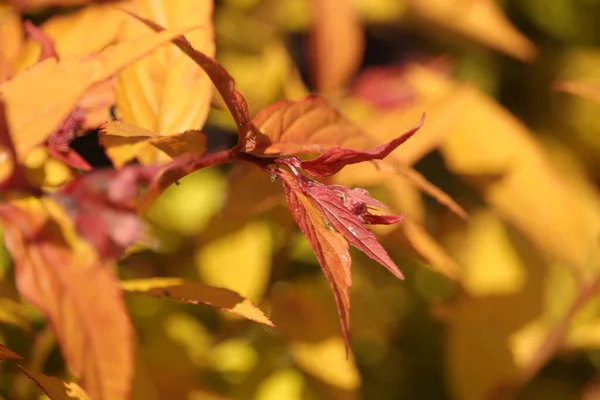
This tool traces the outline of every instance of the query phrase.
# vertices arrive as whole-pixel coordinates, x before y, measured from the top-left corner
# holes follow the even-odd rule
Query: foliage
[[[596,102],[600,102],[595,46],[599,43],[593,17],[600,9],[588,2],[506,1],[504,11],[495,0],[287,0],[166,1],[0,0],[0,214],[4,247],[0,272],[0,398],[36,398],[42,391],[51,399],[190,399],[423,398],[492,399],[510,395],[525,398],[594,398],[598,391],[600,216],[598,184]],[[565,20],[548,14],[543,3],[564,11]],[[529,38],[512,24],[518,22]]]

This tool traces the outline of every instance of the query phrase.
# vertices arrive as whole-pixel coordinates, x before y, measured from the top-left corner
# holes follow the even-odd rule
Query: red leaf
[[[424,116],[419,123],[413,128],[396,138],[385,144],[376,147],[369,151],[359,151],[348,149],[343,149],[338,147],[327,150],[318,157],[312,160],[301,162],[301,168],[307,173],[315,177],[323,178],[334,174],[340,171],[344,166],[377,159],[380,160],[388,156],[394,150],[412,136],[422,125],[424,121]]]
[[[335,230],[341,233],[353,246],[362,251],[371,258],[381,264],[399,279],[404,279],[403,275],[384,249],[379,243],[373,233],[364,226],[364,221],[350,209],[342,203],[341,199],[329,188],[317,182],[309,183],[303,187],[305,192],[311,199],[314,205]]]
[[[350,303],[350,297],[349,290],[352,284],[351,265],[351,258],[349,253],[348,244],[341,234],[327,228],[326,223],[316,210],[313,204],[303,191],[296,177],[284,170],[278,170],[277,175],[282,181],[289,208],[295,220],[311,246],[327,279],[332,287],[340,319],[342,331],[347,350],[349,349]]]
[[[50,154],[57,159],[72,167],[87,171],[91,170],[91,166],[75,151],[69,147],[70,142],[77,137],[85,121],[85,114],[82,108],[76,107],[72,111],[58,128],[47,139],[46,144]]]
[[[37,234],[33,227],[42,212],[29,212],[13,206],[0,208],[0,217],[4,225],[5,245],[14,259],[17,288],[24,299],[32,303],[48,318],[69,367],[82,383],[92,399],[103,400],[125,400],[129,395],[133,373],[133,350],[132,341],[133,331],[116,277],[111,268],[101,264],[87,252],[79,250],[67,240],[68,235],[62,231],[68,226],[59,226],[55,220],[49,220]],[[29,227],[22,221],[31,221]]]
[[[0,360],[20,360],[24,358],[18,354],[10,349],[0,344]]]
[[[148,184],[160,170],[160,166],[143,166],[131,165],[118,170],[98,171],[74,179],[53,195],[74,221],[76,229],[82,237],[93,245],[101,259],[118,259],[126,248],[137,241],[143,234],[143,223],[135,211],[135,207],[142,184]]]
[[[364,223],[395,223],[403,218],[399,216],[387,216],[380,218],[369,216],[366,221],[364,216],[369,215],[368,205],[378,207],[382,204],[368,196],[367,192],[361,189],[353,191],[341,186],[327,186],[308,178],[300,173],[295,174],[298,185],[305,195],[309,197],[314,206],[332,228],[343,235],[350,244],[362,251],[368,256],[382,265],[394,275],[400,279],[404,278],[402,273],[378,241],[374,234],[365,227]]]

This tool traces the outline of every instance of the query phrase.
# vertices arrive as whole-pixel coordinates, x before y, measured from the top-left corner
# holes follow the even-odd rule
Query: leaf
[[[85,118],[85,114],[82,108],[75,107],[72,111],[56,130],[49,136],[46,143],[50,154],[57,159],[72,167],[87,171],[91,170],[91,166],[74,150],[69,146],[70,142],[77,137],[80,136]]]
[[[354,9],[354,2],[350,0],[342,0],[334,2],[327,0],[311,0],[312,12],[312,25],[309,38],[309,52],[308,56],[311,63],[313,81],[318,91],[327,93],[343,88],[345,83],[359,67],[362,60],[364,44],[362,27]]]
[[[195,254],[196,267],[203,281],[211,285],[226,288],[236,292],[254,302],[258,304],[267,289],[269,282],[273,249],[271,234],[266,224],[254,221],[246,224],[236,231],[215,238],[202,245]],[[210,235],[211,231],[205,234]]]
[[[309,96],[297,101],[280,101],[266,108],[260,112],[252,119],[252,123],[263,135],[255,137],[256,141],[247,145],[243,140],[240,146],[245,152],[260,156],[277,155],[281,156],[302,153],[317,153],[331,147],[360,148],[368,148],[365,142],[369,143],[361,130],[349,122],[323,98],[316,96]]]
[[[133,357],[132,338],[133,332],[116,278],[110,266],[100,264],[87,246],[76,240],[76,236],[69,226],[61,222],[64,218],[58,219],[46,213],[40,203],[32,202],[28,209],[12,206],[3,208],[0,213],[5,229],[5,243],[15,262],[15,277],[18,289],[23,298],[32,303],[47,317],[69,367],[82,383],[92,399],[104,399],[119,400],[128,398],[133,374]],[[48,219],[38,232],[33,229],[38,219]],[[47,201],[44,208],[58,210]]]
[[[150,130],[164,136],[191,129],[198,129],[202,127],[209,111],[212,94],[212,85],[208,76],[190,59],[177,48],[170,46],[159,50],[150,56],[121,71],[118,76],[116,89],[117,111],[121,120]],[[202,29],[189,33],[187,37],[191,46],[210,57],[214,57],[215,49],[213,36],[212,17],[213,4],[209,1],[184,0],[175,2],[169,1],[133,0],[132,9],[139,15],[154,21],[160,21],[167,28],[173,29],[196,24],[202,25]],[[128,41],[148,32],[148,28],[133,19],[127,19],[121,38]]]
[[[500,7],[494,0],[434,0],[407,0],[409,7],[415,12],[429,22],[466,36],[511,56],[526,61],[532,60],[536,55],[537,51],[534,45],[512,25],[508,19],[504,16]]]
[[[20,360],[24,358],[7,347],[6,347],[1,344],[0,345],[0,360]]]
[[[0,48],[0,83],[14,75],[15,69],[14,63],[21,52],[24,44],[23,29],[21,18],[17,11],[7,4],[0,4],[0,37],[3,39]]]
[[[81,387],[74,383],[67,383],[57,378],[30,370],[20,365],[16,366],[39,386],[47,395],[50,400],[90,400],[90,398]]]
[[[149,295],[155,297],[172,299],[193,304],[202,304],[217,308],[269,326],[275,325],[265,316],[263,312],[246,299],[235,292],[227,289],[212,286],[199,282],[191,282],[176,278],[151,278],[146,279],[121,281],[121,287],[126,291],[131,293]]]
[[[115,41],[126,17],[123,13],[116,8],[121,4],[126,4],[122,1],[106,3],[91,3],[79,9],[72,10],[65,14],[56,14],[41,25],[41,29],[53,40],[58,55],[62,58],[73,56],[80,56],[99,52]],[[99,25],[98,21],[103,21]]]
[[[30,186],[28,179],[21,167],[17,163],[16,156],[16,152],[6,117],[6,108],[4,102],[0,96],[0,153],[1,157],[0,162],[0,188],[7,189],[28,190]]]
[[[144,128],[119,121],[111,121],[102,125],[101,129],[100,144],[104,146],[110,159],[117,168],[134,159],[138,159],[142,164],[152,164],[158,161],[165,161],[187,153],[203,153],[206,149],[206,137],[201,131],[188,131],[168,136],[162,136]],[[156,151],[160,149],[160,155]]]
[[[6,104],[9,124],[12,132],[19,132],[14,138],[18,157],[21,161],[29,151],[44,141],[67,117],[79,100],[92,85],[105,80],[121,69],[147,55],[174,37],[193,28],[186,28],[146,36],[110,47],[92,57],[71,57],[58,62],[52,59],[45,60],[24,71],[11,80],[0,84],[0,92]],[[30,96],[31,91],[36,92],[36,96]],[[30,110],[37,110],[33,114]]]
[[[594,81],[569,81],[565,82],[558,82],[553,85],[553,89],[560,91],[576,95],[595,102],[600,104],[600,82]]]
[[[278,176],[282,181],[289,208],[295,220],[311,246],[328,281],[332,288],[335,299],[347,354],[349,350],[350,302],[350,295],[349,291],[352,284],[351,261],[347,242],[340,233],[327,229],[324,221],[311,201],[303,192],[295,177],[285,170],[280,170]]]
[[[142,185],[149,183],[159,171],[160,166],[145,166],[133,165],[116,170],[100,170],[73,179],[53,195],[71,217],[79,234],[93,246],[102,260],[120,258],[125,249],[143,237],[143,225],[141,220],[135,212],[135,206],[140,194]]]
[[[212,58],[195,49],[189,41],[183,37],[173,39],[173,43],[198,64],[206,73],[212,81],[231,113],[239,129],[245,129],[249,121],[249,117],[247,104],[242,94],[235,90],[235,83],[233,79],[225,69],[216,61]],[[163,31],[165,29],[154,22],[131,13],[128,14],[137,19],[157,32]]]
[[[304,161],[300,164],[302,169],[309,174],[317,178],[324,178],[339,172],[344,166],[373,160],[381,160],[388,156],[395,149],[410,138],[420,127],[424,121],[423,118],[415,127],[387,143],[379,146],[369,151],[359,151],[348,149],[339,148],[339,147],[328,149],[316,158],[309,161]]]

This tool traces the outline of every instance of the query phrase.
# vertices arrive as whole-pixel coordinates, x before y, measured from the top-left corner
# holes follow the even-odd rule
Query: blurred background
[[[396,213],[409,214],[403,223],[375,231],[407,278],[400,282],[361,253],[353,252],[351,356],[347,361],[332,292],[310,248],[287,211],[281,187],[260,171],[237,164],[203,170],[188,176],[158,199],[147,216],[156,238],[156,248],[134,250],[119,264],[122,278],[178,276],[232,289],[259,305],[279,328],[273,329],[205,307],[134,296],[126,297],[140,342],[134,399],[441,399],[600,399],[600,235],[600,105],[592,100],[600,98],[600,0],[215,0],[212,16],[216,57],[236,80],[238,90],[247,98],[252,116],[273,102],[319,92],[380,144],[412,127],[425,111],[426,123],[416,136],[392,154],[396,162],[416,168],[379,171],[363,166],[346,168],[334,179],[341,184],[364,187]],[[61,55],[96,51],[117,40],[126,18],[111,7],[154,2],[23,1],[0,1],[0,33],[7,32],[8,15],[31,20],[53,38]],[[9,256],[3,251],[0,266],[0,339],[28,358],[31,367],[55,376],[65,376],[64,364],[48,326],[32,307],[20,301],[14,287]],[[215,95],[203,129],[213,150],[233,145],[237,136],[233,122]],[[0,394],[7,399],[36,398],[37,390],[27,379],[0,369]],[[97,144],[93,123],[87,135],[72,145],[97,168],[111,165]],[[36,44],[24,38],[21,50],[11,55],[17,70],[36,59]],[[450,210],[440,189],[468,212],[468,221]],[[1,34],[0,47],[5,57],[13,40]],[[124,117],[116,98],[108,101],[117,117]],[[97,121],[109,119],[108,107],[103,107]]]

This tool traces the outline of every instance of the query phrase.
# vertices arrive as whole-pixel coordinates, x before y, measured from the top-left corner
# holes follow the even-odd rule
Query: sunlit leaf
[[[350,301],[350,286],[352,285],[351,260],[347,243],[341,233],[327,229],[324,220],[310,200],[304,193],[294,177],[286,171],[281,171],[279,177],[283,183],[288,205],[295,220],[311,246],[327,279],[332,287],[339,315],[343,336],[347,351],[349,351]]]
[[[12,132],[18,132],[18,135],[14,135],[18,158],[23,159],[26,153],[44,141],[65,119],[86,91],[94,84],[105,80],[121,69],[147,55],[173,38],[193,28],[186,28],[149,35],[110,47],[93,57],[82,58],[74,57],[59,61],[48,59],[21,73],[11,80],[0,83],[0,93],[6,103],[9,125]],[[31,91],[36,92],[36,96],[30,96]],[[30,110],[37,110],[33,114]]]
[[[119,121],[111,121],[104,124],[101,128],[100,142],[105,148],[115,167],[120,167],[131,160],[136,159],[144,164],[150,164],[162,161],[166,161],[177,156],[189,153],[203,153],[206,149],[206,137],[202,132],[193,130],[166,136],[162,136],[139,126],[129,124]]]
[[[212,85],[207,75],[190,59],[177,48],[171,46],[159,50],[152,55],[119,72],[116,90],[117,96],[117,111],[122,121],[143,127],[164,136],[173,134],[190,129],[201,129],[208,112],[212,95]],[[213,57],[215,52],[212,23],[212,2],[206,1],[185,0],[176,2],[166,1],[133,0],[131,10],[138,15],[154,21],[160,21],[168,30],[193,25],[201,25],[202,29],[189,33],[187,39],[193,47],[209,57]],[[122,40],[131,40],[150,30],[138,21],[128,18],[122,33]]]
[[[271,233],[266,224],[258,222],[250,222],[236,231],[216,238],[202,245],[198,250],[195,256],[196,266],[204,282],[211,285],[226,288],[236,292],[254,302],[260,302],[269,282],[273,247]],[[210,231],[206,234],[210,237]]]
[[[5,242],[15,261],[15,274],[18,289],[23,298],[32,303],[48,318],[69,367],[81,381],[84,387],[93,399],[125,399],[129,394],[133,372],[132,329],[116,278],[110,267],[99,263],[93,251],[82,243],[77,241],[76,236],[64,219],[51,219],[38,230],[33,229],[40,223],[34,221],[44,217],[45,212],[38,203],[33,208],[23,209],[12,206],[3,208],[1,215],[5,228]]]
[[[464,0],[458,3],[454,0],[406,0],[411,9],[429,22],[466,36],[521,60],[530,60],[535,56],[537,51],[533,44],[510,23],[495,0]]]
[[[363,35],[362,28],[354,9],[354,1],[346,0],[340,0],[335,2],[327,0],[311,0],[312,10],[312,28],[310,32],[309,46],[312,71],[316,88],[321,92],[329,92],[342,88],[347,81],[359,66],[362,58],[363,45]]]
[[[123,289],[132,293],[149,295],[154,297],[172,299],[194,304],[202,304],[221,309],[254,321],[270,326],[274,326],[272,322],[265,316],[263,312],[246,299],[237,293],[227,289],[212,286],[199,282],[194,282],[179,280],[172,278],[152,278],[144,280],[132,280],[120,282]]]

